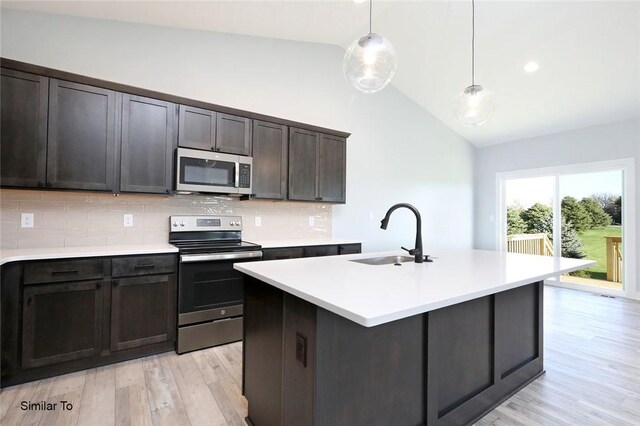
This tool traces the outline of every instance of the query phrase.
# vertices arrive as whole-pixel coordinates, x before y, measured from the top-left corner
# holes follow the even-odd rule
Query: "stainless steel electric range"
[[[169,242],[179,248],[178,293],[178,325],[177,352],[182,353],[241,340],[244,291],[243,286],[243,275],[232,268],[234,263],[260,260],[262,256],[261,245],[242,241],[242,218],[238,216],[208,216],[171,216],[170,221],[170,229]]]

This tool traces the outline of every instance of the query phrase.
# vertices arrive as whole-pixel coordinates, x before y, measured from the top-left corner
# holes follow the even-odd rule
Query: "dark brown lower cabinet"
[[[30,368],[95,356],[99,354],[101,349],[102,315],[102,281],[91,281],[89,282],[66,282],[44,285],[25,287],[23,296],[22,368]]]
[[[0,375],[2,388],[8,386],[153,354],[174,350],[176,330],[177,306],[176,278],[177,258],[175,254],[152,254],[141,256],[127,256],[20,262],[11,262],[0,267],[1,361]]]
[[[305,257],[315,257],[337,255],[344,255],[361,253],[361,243],[352,243],[354,244],[330,245],[308,246],[298,247],[263,248],[263,255],[262,260],[274,260],[291,259]]]
[[[340,255],[354,254],[358,254],[361,253],[361,244],[359,243],[357,244],[343,244],[338,246],[338,250]]]
[[[111,350],[116,351],[138,347],[155,343],[167,342],[173,340],[175,336],[175,314],[171,315],[171,307],[175,305],[175,296],[176,290],[175,275],[154,275],[147,276],[117,279],[112,281],[111,306]]]

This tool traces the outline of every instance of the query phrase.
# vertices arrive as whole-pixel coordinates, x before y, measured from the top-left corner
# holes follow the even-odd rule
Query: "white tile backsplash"
[[[74,192],[2,189],[0,193],[0,248],[16,248],[59,247],[164,243],[168,241],[169,216],[181,214],[204,214],[235,215],[243,217],[243,238],[248,241],[258,240],[332,238],[332,208],[331,204],[256,200],[240,201],[234,198],[198,195],[163,196],[122,194],[118,196],[109,194]],[[20,228],[20,213],[34,213],[34,228]],[[134,215],[134,226],[125,228],[123,224],[123,217],[125,213]],[[255,227],[255,216],[261,216],[261,227]],[[314,217],[313,226],[309,225],[309,216]]]

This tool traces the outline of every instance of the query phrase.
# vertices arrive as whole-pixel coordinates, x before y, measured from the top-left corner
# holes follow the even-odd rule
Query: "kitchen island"
[[[418,264],[412,262],[384,263],[402,253],[394,252],[237,264],[234,268],[246,274],[244,316],[244,392],[249,404],[247,419],[255,425],[453,425],[470,424],[543,373],[543,279],[592,265],[591,261],[472,250],[439,250],[433,252],[434,262]]]

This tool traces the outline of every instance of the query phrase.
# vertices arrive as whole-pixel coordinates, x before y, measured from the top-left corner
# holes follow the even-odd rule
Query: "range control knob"
[[[236,226],[240,226],[241,224],[241,222],[239,221],[237,221],[235,222]]]
[[[235,224],[235,222],[231,221],[230,224],[230,226],[234,226]]]
[[[185,224],[182,220],[182,222],[180,222],[180,226],[183,227],[185,226]]]
[[[177,222],[173,222],[172,225],[173,227],[177,227],[178,225],[178,223]]]

